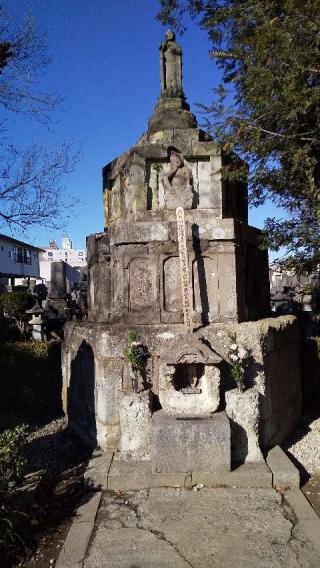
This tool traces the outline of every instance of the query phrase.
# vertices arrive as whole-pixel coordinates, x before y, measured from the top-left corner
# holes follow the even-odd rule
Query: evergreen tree
[[[164,23],[183,30],[183,14],[191,14],[207,32],[212,45],[210,53],[222,71],[222,80],[216,91],[215,101],[210,108],[203,107],[209,129],[216,140],[228,151],[240,154],[250,166],[249,183],[251,203],[257,206],[269,199],[286,210],[286,220],[268,219],[265,226],[266,232],[265,241],[274,251],[283,246],[287,247],[286,262],[301,271],[319,268],[320,258],[320,0],[197,0],[160,0],[161,8],[158,18]],[[235,164],[224,172],[224,176],[243,178],[247,173]]]

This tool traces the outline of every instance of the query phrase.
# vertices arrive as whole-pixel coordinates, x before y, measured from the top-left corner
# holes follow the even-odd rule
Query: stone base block
[[[247,463],[232,471],[218,472],[158,473],[152,472],[151,462],[141,461],[123,460],[120,454],[106,451],[101,454],[97,451],[91,460],[85,473],[86,486],[92,490],[98,489],[104,491],[108,490],[119,491],[131,491],[161,487],[177,487],[190,489],[198,484],[202,484],[209,487],[243,487],[272,488],[272,473],[264,462],[256,463]]]
[[[230,471],[231,461],[230,424],[225,412],[216,413],[204,418],[176,417],[168,416],[161,410],[152,415],[152,472],[178,472],[185,473],[193,471],[214,472],[223,472]]]
[[[150,459],[151,431],[150,425],[151,417],[150,405],[151,401],[150,391],[145,391],[141,393],[134,393],[123,396],[120,406],[121,451],[128,459],[145,460]]]
[[[269,451],[266,460],[268,465],[273,475],[273,486],[280,488],[291,488],[300,487],[300,475],[299,471],[291,461],[285,453],[279,446],[276,446]]]

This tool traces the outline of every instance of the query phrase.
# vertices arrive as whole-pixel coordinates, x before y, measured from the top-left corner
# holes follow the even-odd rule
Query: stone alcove
[[[187,335],[170,345],[170,354],[165,349],[159,360],[158,374],[159,400],[164,413],[173,416],[206,416],[216,411],[220,403],[220,372],[219,365],[222,359],[206,345],[190,336]]]

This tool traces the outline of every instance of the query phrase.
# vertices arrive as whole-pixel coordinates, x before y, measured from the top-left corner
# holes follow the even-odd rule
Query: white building
[[[72,249],[72,242],[69,237],[65,236],[62,240],[62,247],[63,248],[59,249],[54,241],[50,241],[50,247],[44,247],[44,250],[41,255],[41,260],[46,261],[63,261],[73,267],[77,267],[81,268],[86,266],[87,260],[87,253],[86,249]]]
[[[0,234],[0,277],[2,278],[29,277],[38,278],[40,274],[39,263],[39,255],[42,253],[43,249],[34,246],[8,236]]]

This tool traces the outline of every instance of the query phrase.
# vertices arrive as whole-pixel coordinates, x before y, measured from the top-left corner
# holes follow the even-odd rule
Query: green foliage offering
[[[2,559],[9,556],[11,548],[15,545],[16,541],[22,541],[17,532],[17,526],[21,517],[25,515],[17,510],[11,498],[18,482],[22,479],[26,465],[26,459],[24,455],[25,448],[27,441],[27,428],[23,425],[10,430],[7,430],[0,434],[0,552]]]
[[[231,164],[222,171],[225,178],[242,180],[248,177],[251,200],[254,205],[260,205],[268,198],[286,210],[287,218],[281,220],[267,219],[266,226],[265,244],[277,251],[282,246],[286,247],[286,261],[301,272],[317,269],[320,262],[320,37],[320,0],[194,0],[160,0],[161,11],[158,17],[162,22],[183,29],[182,18],[185,13],[191,15],[207,33],[212,46],[211,57],[215,58],[218,67],[222,73],[222,79],[216,91],[215,101],[211,107],[202,107],[207,120],[208,130],[230,156]],[[232,157],[237,153],[250,165],[250,172]]]
[[[128,333],[128,338],[129,346],[124,349],[124,355],[131,365],[132,370],[135,378],[133,386],[133,390],[137,392],[139,382],[143,376],[143,374],[146,362],[146,353],[144,348],[138,340],[136,332],[130,329]]]
[[[61,411],[61,390],[62,386],[61,371],[61,350],[60,341],[53,341],[49,342],[17,342],[0,345],[0,367],[3,371],[0,378],[0,401],[5,402],[7,408],[31,411],[35,414],[56,413]],[[6,417],[1,416],[1,421]]]
[[[133,330],[129,330],[128,333],[128,340],[130,344],[131,344],[138,341],[138,337],[135,331]]]
[[[229,350],[230,372],[232,377],[236,383],[240,392],[242,392],[244,387],[243,381],[244,373],[244,361],[248,356],[248,352],[244,348],[239,346],[237,342],[236,334],[231,334],[230,332],[229,337],[230,342],[229,346]]]

